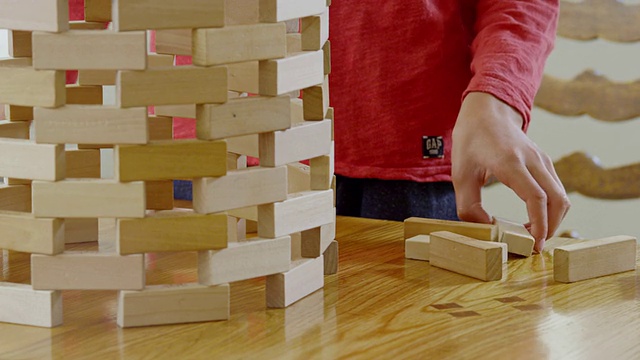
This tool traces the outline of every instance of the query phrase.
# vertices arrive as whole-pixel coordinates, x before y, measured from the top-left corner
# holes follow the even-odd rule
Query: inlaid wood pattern
[[[564,37],[580,40],[589,40],[597,38],[620,42],[631,42],[640,40],[640,5],[632,4],[626,4],[622,1],[610,0],[584,0],[580,2],[561,1],[558,34]]]

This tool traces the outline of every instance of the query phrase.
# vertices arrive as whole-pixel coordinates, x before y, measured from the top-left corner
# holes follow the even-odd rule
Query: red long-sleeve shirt
[[[332,3],[330,21],[333,69],[330,78],[331,102],[335,110],[335,172],[350,177],[421,181],[450,181],[451,134],[464,94],[474,91],[488,92],[519,110],[528,126],[532,101],[541,79],[544,63],[553,45],[558,11],[558,0],[445,0],[359,1],[339,0]],[[423,136],[435,137],[442,136],[443,158],[423,158]]]

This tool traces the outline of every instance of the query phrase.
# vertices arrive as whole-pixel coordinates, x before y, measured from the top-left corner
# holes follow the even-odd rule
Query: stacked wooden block
[[[0,59],[0,103],[7,104],[8,121],[0,123],[0,174],[7,182],[0,190],[0,248],[31,253],[31,285],[0,283],[0,321],[50,327],[62,324],[62,290],[119,290],[117,323],[125,327],[228,319],[229,315],[229,282],[267,276],[266,302],[269,307],[284,307],[323,287],[325,273],[337,272],[336,259],[332,120],[328,97],[328,4],[327,0],[85,0],[85,22],[69,24],[67,0],[0,0],[0,28],[11,29],[11,59]],[[198,283],[147,286],[145,282],[145,253],[198,251]],[[193,180],[193,210],[173,208],[173,181],[177,179]],[[173,67],[175,52],[161,39],[168,34],[180,34],[189,39],[180,53],[193,56],[193,65]],[[172,117],[196,118],[197,140],[172,140]],[[65,252],[65,241],[99,238],[100,252]],[[100,178],[101,149],[113,149],[114,178]],[[103,86],[116,85],[116,105],[103,105]],[[147,53],[147,34],[157,29],[157,53]],[[78,85],[65,85],[65,70],[79,70]],[[286,20],[301,25],[299,32],[287,34]],[[259,157],[260,167],[246,167],[246,156]],[[257,221],[257,237],[248,236],[246,228]],[[291,95],[303,92],[303,101]],[[153,105],[157,115],[147,115]],[[299,163],[310,159],[309,167]]]

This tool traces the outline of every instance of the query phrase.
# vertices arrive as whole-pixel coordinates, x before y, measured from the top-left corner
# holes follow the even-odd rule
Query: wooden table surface
[[[119,358],[142,359],[299,359],[404,359],[640,359],[640,283],[635,271],[573,284],[556,283],[553,279],[551,251],[528,258],[512,258],[505,267],[506,274],[501,281],[487,283],[432,267],[428,263],[405,259],[401,223],[339,217],[337,231],[341,254],[339,274],[326,277],[324,289],[285,309],[265,309],[264,278],[234,283],[231,287],[232,310],[230,321],[125,329],[116,326],[116,291],[64,291],[64,326],[48,329],[0,323],[0,359],[114,359]],[[196,253],[148,255],[147,283],[152,284],[196,281]],[[2,261],[2,281],[27,282],[29,278],[29,255],[5,252]],[[73,245],[74,249],[96,248],[94,244]],[[549,249],[562,240],[555,239],[549,242]]]

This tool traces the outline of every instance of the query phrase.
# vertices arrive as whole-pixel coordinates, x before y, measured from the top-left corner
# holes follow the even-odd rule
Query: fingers
[[[538,156],[541,161],[528,166],[530,172],[545,193],[547,198],[548,229],[547,230],[546,238],[551,238],[560,225],[570,207],[570,203],[567,196],[564,188],[556,173],[552,163],[548,156],[543,154]]]
[[[453,182],[456,198],[457,213],[460,220],[464,221],[482,223],[492,223],[492,217],[483,209],[481,201],[481,189],[484,182],[482,177],[472,176],[474,175],[464,176],[467,174],[461,174],[461,176],[453,176]]]

